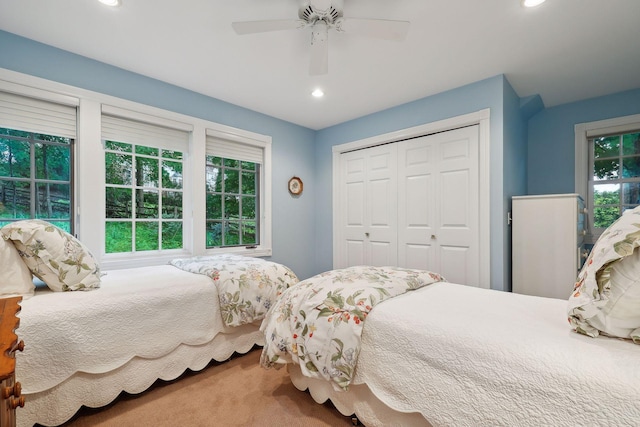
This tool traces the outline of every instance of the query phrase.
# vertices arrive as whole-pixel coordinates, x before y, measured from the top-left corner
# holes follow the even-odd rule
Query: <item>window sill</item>
[[[105,271],[149,266],[162,265],[168,264],[171,260],[179,258],[185,258],[198,255],[185,251],[174,251],[176,252],[165,253],[153,252],[142,255],[138,254],[134,255],[130,254],[114,254],[104,255],[100,263],[101,270]],[[219,248],[206,250],[204,254],[199,255],[210,255],[208,256],[227,254],[242,255],[252,257],[268,257],[272,256],[272,249],[267,247],[258,247],[249,249],[244,247],[234,248],[229,248]]]
[[[268,257],[272,255],[272,249],[269,247],[261,247],[259,246],[255,248],[235,247],[208,249],[205,252],[206,255],[213,255],[228,254],[241,255],[255,257]]]

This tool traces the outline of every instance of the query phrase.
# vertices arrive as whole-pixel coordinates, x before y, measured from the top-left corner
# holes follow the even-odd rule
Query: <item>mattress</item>
[[[486,426],[546,425],[568,426],[587,425],[633,426],[640,420],[640,347],[628,341],[604,337],[592,338],[572,332],[566,318],[566,301],[501,292],[442,282],[384,301],[368,315],[362,334],[361,348],[351,391],[341,393],[331,389],[326,382],[301,376],[297,367],[291,368],[293,381],[300,390],[308,388],[319,403],[330,398],[344,414],[356,413],[368,427],[379,425]]]

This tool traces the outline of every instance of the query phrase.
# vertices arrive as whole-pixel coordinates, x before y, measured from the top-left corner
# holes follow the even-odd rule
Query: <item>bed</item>
[[[28,220],[15,222],[1,229],[0,250],[0,295],[22,295],[19,335],[25,343],[24,351],[16,354],[16,377],[20,382],[27,405],[17,411],[17,426],[59,425],[71,418],[82,406],[99,407],[108,404],[122,392],[137,393],[144,391],[158,379],[174,380],[187,369],[201,370],[212,360],[221,361],[228,359],[234,352],[243,353],[264,342],[258,327],[272,304],[284,290],[298,282],[296,275],[284,265],[266,260],[236,255],[203,256],[175,259],[168,265],[124,269],[101,272],[96,261],[76,238],[44,221]],[[35,287],[32,274],[42,281]]]
[[[364,306],[359,299],[369,293],[358,279],[363,277],[375,287],[386,287],[390,273],[398,269],[361,266],[327,272],[301,282],[284,293],[262,323],[266,341],[260,363],[267,368],[286,366],[294,385],[301,390],[308,390],[319,404],[329,399],[343,415],[355,414],[365,426],[433,426],[600,425],[633,426],[640,420],[640,348],[630,340],[601,336],[594,338],[575,332],[567,321],[567,301],[476,288],[439,280],[426,280],[373,305],[357,312],[353,310]],[[357,344],[347,345],[343,333],[332,327],[320,327],[318,321],[333,325],[337,315],[345,319],[345,313],[367,320],[358,324],[351,320],[341,324],[353,326],[351,333],[357,338]],[[341,356],[351,349],[353,371],[343,366]],[[342,299],[337,296],[336,287],[350,290]],[[338,310],[335,301],[343,301]]]

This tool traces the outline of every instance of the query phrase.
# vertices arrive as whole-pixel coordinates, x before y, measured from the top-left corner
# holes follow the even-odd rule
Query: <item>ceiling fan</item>
[[[232,26],[236,33],[240,35],[285,30],[311,28],[311,57],[309,70],[311,75],[319,75],[328,73],[328,33],[330,29],[342,32],[388,40],[401,41],[406,37],[410,22],[378,19],[343,18],[343,11],[344,0],[298,0],[299,6],[298,14],[299,19],[266,20],[256,21],[233,22]]]

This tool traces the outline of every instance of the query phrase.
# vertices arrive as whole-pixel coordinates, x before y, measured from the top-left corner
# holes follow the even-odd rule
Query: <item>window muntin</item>
[[[206,248],[250,246],[255,246],[259,244],[260,229],[259,214],[260,164],[252,162],[206,155]]]
[[[625,210],[632,209],[640,204],[640,130],[593,137],[589,139],[591,158],[589,175],[593,177],[589,190],[590,205],[593,210],[592,217],[594,232],[600,233],[622,215]]]
[[[183,247],[183,153],[179,151],[123,142],[105,140],[105,250],[106,254],[180,249]]]
[[[74,140],[70,138],[5,128],[0,128],[0,226],[22,219],[38,218],[52,223],[69,233],[73,233],[73,223],[72,150]]]

